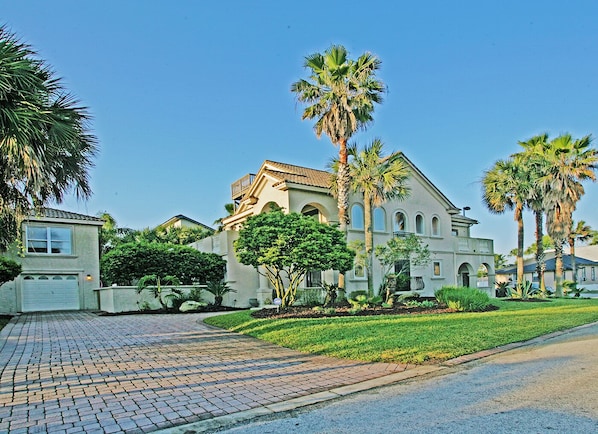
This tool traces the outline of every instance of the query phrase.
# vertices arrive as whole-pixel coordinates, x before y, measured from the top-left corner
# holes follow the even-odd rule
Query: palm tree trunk
[[[572,237],[569,239],[570,249],[570,257],[572,272],[573,274],[572,279],[575,285],[577,284],[577,268],[576,264],[575,247],[575,239],[576,238]]]
[[[372,270],[373,264],[373,240],[372,217],[372,201],[369,193],[366,189],[363,194],[364,198],[364,215],[365,237],[365,248],[367,261],[366,268],[367,275],[368,295],[373,296],[373,274]]]
[[[337,184],[338,184],[338,196],[337,200],[339,224],[339,229],[346,235],[347,231],[348,213],[348,197],[350,185],[350,177],[348,168],[347,139],[341,139],[339,143],[339,160]],[[338,284],[339,288],[344,290],[345,284],[345,277],[343,273],[339,273]]]
[[[517,205],[515,212],[515,218],[517,222],[518,226],[518,236],[517,259],[517,285],[523,285],[524,273],[523,253],[524,251],[524,226],[522,210],[522,205]]]
[[[555,248],[555,297],[563,297],[563,259],[562,255],[563,249],[563,239],[559,238],[554,240]]]
[[[538,275],[540,290],[544,295],[546,291],[544,275],[545,267],[544,257],[543,238],[543,210],[539,210],[535,211],[536,229],[536,270]]]

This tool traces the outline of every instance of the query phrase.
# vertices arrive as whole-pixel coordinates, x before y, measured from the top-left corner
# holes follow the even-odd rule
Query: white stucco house
[[[411,172],[408,184],[411,190],[410,197],[404,201],[389,201],[373,211],[374,245],[384,244],[392,237],[414,232],[428,245],[431,252],[431,262],[425,267],[410,267],[410,289],[420,291],[422,295],[432,296],[435,290],[445,285],[461,285],[485,289],[490,295],[494,295],[494,253],[492,240],[471,237],[470,228],[479,222],[464,215],[406,156],[402,155]],[[238,263],[234,251],[233,244],[244,221],[250,216],[268,211],[273,203],[287,211],[313,216],[323,223],[338,223],[337,201],[329,192],[330,172],[266,160],[255,174],[246,175],[232,184],[231,191],[236,212],[223,220],[224,230],[194,244],[197,249],[222,255],[227,261],[227,281],[238,292],[229,296],[228,304],[234,301],[237,306],[248,305],[250,298],[257,298],[260,303],[271,296],[271,289],[266,278],[257,273],[255,269]],[[347,235],[348,240],[364,239],[363,202],[360,195],[353,194],[349,203],[350,220]],[[316,287],[323,281],[330,283],[337,282],[337,273],[331,270],[315,270],[310,272],[302,284],[303,288]],[[345,285],[347,293],[368,288],[364,269],[355,269],[345,274]],[[373,265],[374,288],[378,289],[384,274],[378,262]],[[485,270],[484,277],[478,279],[478,270]]]
[[[94,290],[99,284],[99,230],[103,223],[100,218],[50,208],[46,208],[38,215],[25,220],[22,225],[22,248],[15,246],[6,254],[21,264],[23,272],[13,281],[0,286],[0,312],[12,313],[20,312],[72,310],[91,310],[98,309],[98,299]]]

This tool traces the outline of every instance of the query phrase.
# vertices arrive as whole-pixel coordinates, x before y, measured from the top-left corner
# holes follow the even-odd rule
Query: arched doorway
[[[465,263],[461,264],[458,270],[458,284],[461,286],[466,287],[470,287],[470,277],[473,271],[473,270],[472,266],[468,263]]]

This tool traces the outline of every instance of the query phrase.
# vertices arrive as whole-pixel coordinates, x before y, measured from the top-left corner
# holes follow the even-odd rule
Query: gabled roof
[[[598,262],[597,262],[577,256],[575,258],[577,268],[584,266],[598,266]],[[552,258],[545,261],[546,271],[553,272],[556,268],[556,258]],[[517,266],[511,266],[498,270],[496,270],[496,274],[514,274],[517,270]],[[572,270],[571,259],[571,255],[563,255],[563,269],[568,271]],[[536,273],[536,262],[532,262],[524,266],[524,273]]]
[[[198,221],[181,214],[174,216],[157,226],[160,227],[168,227],[175,223],[175,222],[180,220],[184,220],[196,225],[203,227],[203,228],[208,230],[213,231],[214,229]]]
[[[62,210],[51,208],[43,208],[37,213],[33,213],[29,219],[27,219],[31,221],[36,219],[43,220],[70,220],[82,222],[89,224],[103,225],[104,221],[103,219],[93,216],[86,215]]]
[[[247,213],[248,199],[256,196],[255,192],[259,189],[260,180],[266,177],[270,178],[274,183],[274,187],[278,187],[287,184],[319,188],[327,190],[330,188],[330,183],[332,174],[328,171],[315,169],[284,163],[269,160],[265,160],[255,177],[251,185],[245,192],[240,206],[234,216],[225,219],[224,222],[236,220],[240,214]],[[459,214],[460,208],[456,207],[402,152],[398,152],[407,165],[410,171],[423,181],[427,189],[443,203],[452,219],[464,224],[470,225],[479,223],[477,221],[468,217]]]

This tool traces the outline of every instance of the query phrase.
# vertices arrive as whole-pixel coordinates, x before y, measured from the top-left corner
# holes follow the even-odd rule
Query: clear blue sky
[[[469,215],[481,223],[473,228],[473,236],[495,239],[495,251],[504,253],[516,246],[516,227],[511,214],[492,216],[482,205],[480,179],[496,160],[518,151],[517,142],[543,132],[551,134],[598,135],[598,1],[576,1],[354,1],[156,1],[0,0],[0,21],[33,46],[64,80],[64,85],[90,109],[101,150],[92,175],[93,198],[82,204],[71,198],[61,208],[91,214],[108,210],[122,227],[142,228],[156,225],[179,213],[209,224],[225,214],[224,204],[230,201],[230,184],[245,174],[257,171],[264,159],[323,169],[336,150],[326,137],[316,139],[310,121],[301,121],[301,111],[289,89],[292,82],[307,75],[302,63],[306,55],[343,43],[354,57],[368,50],[383,60],[380,76],[390,89],[369,130],[354,137],[362,145],[379,136],[389,151],[401,150],[459,207],[470,206]],[[586,192],[574,216],[597,228],[598,185],[586,184]],[[533,218],[527,214],[527,245],[533,239]]]

